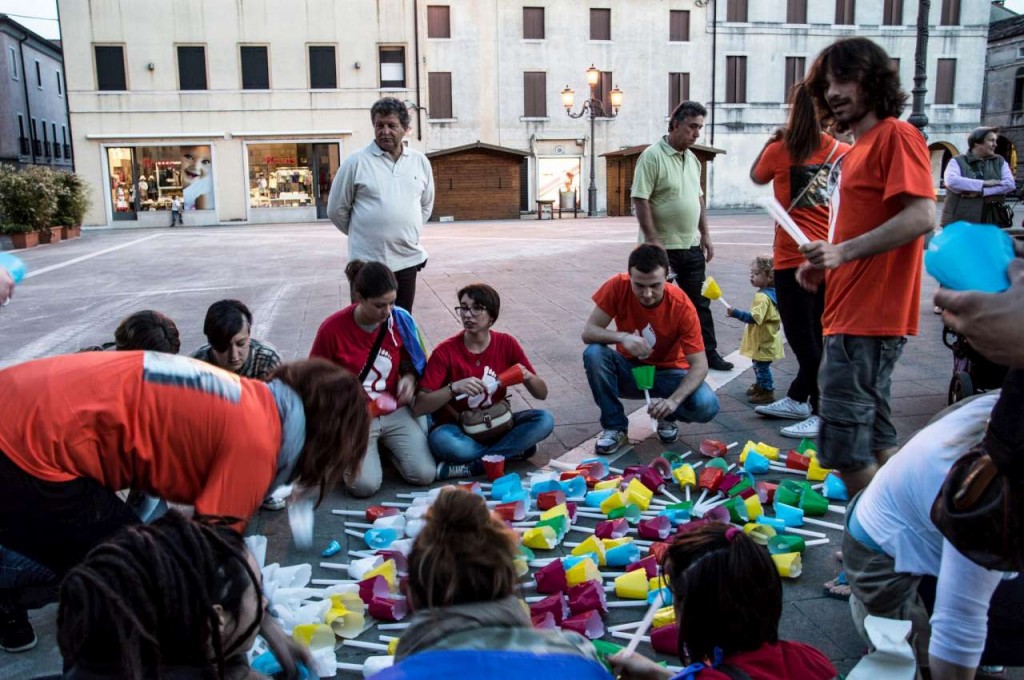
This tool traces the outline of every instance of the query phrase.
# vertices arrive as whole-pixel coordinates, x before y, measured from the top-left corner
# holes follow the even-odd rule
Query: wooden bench
[[[539,220],[543,219],[543,215],[546,209],[549,219],[554,219],[554,200],[541,200],[536,200],[537,208],[537,219]]]

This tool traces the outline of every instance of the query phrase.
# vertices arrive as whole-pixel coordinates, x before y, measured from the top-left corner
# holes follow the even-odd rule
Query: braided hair
[[[134,680],[161,676],[165,667],[182,666],[206,669],[216,678],[225,678],[225,660],[241,651],[240,645],[251,638],[261,623],[263,608],[260,581],[247,560],[245,546],[239,534],[188,519],[174,510],[151,525],[129,526],[92,550],[81,564],[70,570],[61,585],[57,639],[66,667],[113,669],[118,677]],[[214,604],[233,616],[238,628],[248,626],[228,643],[221,634],[220,618]],[[261,599],[255,620],[247,623],[238,619],[243,602],[252,587]]]

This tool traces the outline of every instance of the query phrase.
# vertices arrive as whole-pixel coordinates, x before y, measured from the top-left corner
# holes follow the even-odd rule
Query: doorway
[[[315,197],[316,215],[317,219],[328,219],[327,205],[331,186],[340,164],[340,154],[339,143],[315,143],[313,147],[312,167],[314,174]]]

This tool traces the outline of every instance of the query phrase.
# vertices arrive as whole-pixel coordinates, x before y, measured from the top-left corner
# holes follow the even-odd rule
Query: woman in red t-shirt
[[[772,183],[776,199],[787,209],[795,222],[811,240],[828,240],[829,222],[829,175],[839,158],[849,150],[850,146],[821,131],[811,97],[801,82],[792,90],[790,115],[786,127],[774,133],[753,163],[749,177],[757,184]],[[775,264],[774,275],[778,308],[786,337],[798,361],[799,369],[789,388],[786,396],[772,403],[756,407],[754,412],[765,416],[794,419],[801,422],[780,429],[780,435],[791,438],[816,437],[819,431],[817,374],[823,347],[821,318],[824,310],[825,289],[823,284],[815,293],[806,291],[796,281],[796,270],[805,260],[794,240],[782,228],[776,227],[773,254]]]
[[[410,350],[420,359],[419,372],[423,367],[422,349],[415,332],[415,323],[407,312],[395,306],[397,282],[393,272],[383,263],[352,260],[346,268],[354,303],[328,317],[320,326],[309,356],[325,358],[347,369],[359,377],[367,398],[372,418],[366,454],[359,472],[345,478],[347,490],[354,496],[367,497],[377,492],[382,484],[382,470],[378,446],[383,443],[391,452],[397,469],[405,480],[415,485],[428,485],[434,481],[436,464],[428,446],[425,424],[414,416],[409,406],[414,397],[418,370]]]
[[[661,572],[671,587],[679,635],[680,658],[687,661],[681,650],[688,649],[690,666],[677,674],[637,654],[626,657],[620,654],[609,659],[617,677],[627,680],[724,680],[746,676],[751,680],[830,680],[838,675],[836,670],[823,653],[809,645],[779,639],[778,628],[783,606],[781,579],[768,550],[754,542],[741,528],[718,522],[710,522],[675,538],[662,559]]]
[[[459,414],[470,409],[487,408],[506,398],[506,388],[496,379],[504,371],[519,363],[524,377],[523,383],[530,395],[539,400],[547,399],[547,385],[535,372],[518,341],[510,335],[490,330],[499,317],[500,298],[496,290],[488,285],[480,283],[467,286],[458,292],[459,306],[455,308],[465,331],[443,341],[435,350],[428,361],[414,406],[416,414],[433,414],[433,427],[429,435],[430,450],[440,462],[436,477],[441,480],[478,475],[483,471],[481,458],[487,455],[500,455],[507,459],[528,458],[536,452],[536,445],[551,434],[555,423],[547,410],[530,409],[513,413],[513,428],[494,442],[484,445],[466,434],[458,422]]]

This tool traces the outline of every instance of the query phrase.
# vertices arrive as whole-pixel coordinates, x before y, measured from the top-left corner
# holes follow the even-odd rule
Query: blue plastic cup
[[[929,274],[938,280],[943,287],[959,291],[976,291],[988,293],[999,293],[1009,288],[1010,284],[1006,271],[1014,256],[1012,239],[1001,229],[992,225],[977,225],[959,221],[945,227],[942,232],[931,239],[925,254],[925,266]]]
[[[605,556],[605,562],[607,566],[614,567],[624,567],[640,559],[640,551],[639,547],[632,543],[627,543],[607,550]]]
[[[24,278],[27,268],[25,264],[20,258],[5,252],[0,252],[0,267],[6,269],[11,276],[15,284],[20,284]]]
[[[848,491],[844,482],[836,474],[830,474],[825,477],[822,493],[827,499],[841,501],[848,501]]]

